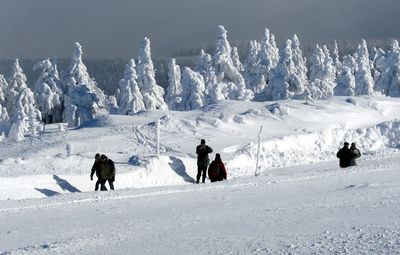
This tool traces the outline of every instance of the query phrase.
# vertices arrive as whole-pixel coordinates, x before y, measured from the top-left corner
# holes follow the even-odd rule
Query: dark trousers
[[[108,182],[111,190],[115,190],[114,189],[113,181],[110,179],[104,180],[103,178],[100,183],[101,187],[101,189],[100,187],[101,191],[107,191],[107,189],[105,185],[106,183],[107,180]]]
[[[100,178],[98,178],[95,184],[95,191],[98,191],[100,185],[101,189],[103,186],[102,184],[103,180]],[[103,190],[102,188],[101,190]]]
[[[199,183],[201,175],[202,175],[202,183],[205,183],[206,176],[207,166],[202,165],[198,165],[198,172],[196,180],[197,183]]]

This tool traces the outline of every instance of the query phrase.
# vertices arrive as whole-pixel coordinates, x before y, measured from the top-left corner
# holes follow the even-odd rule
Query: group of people
[[[213,152],[213,149],[207,145],[204,139],[201,139],[201,143],[196,148],[197,160],[198,172],[196,178],[196,183],[200,183],[200,177],[202,177],[202,183],[205,183],[206,177],[206,172],[208,167],[208,175],[211,182],[221,181],[227,179],[227,172],[224,164],[219,153],[215,154],[215,158],[210,165],[210,160],[208,154]]]
[[[107,191],[106,185],[105,185],[108,180],[108,182],[111,190],[114,190],[114,186],[115,176],[116,171],[114,162],[105,155],[104,154],[100,155],[98,152],[95,156],[95,161],[92,167],[90,177],[93,182],[93,177],[95,173],[97,177],[98,178],[95,185],[95,191],[99,190],[99,185],[101,191]]]
[[[196,178],[196,183],[199,183],[201,177],[202,183],[205,183],[208,171],[208,176],[211,182],[223,181],[227,179],[227,171],[219,153],[215,154],[215,158],[210,164],[209,154],[213,152],[213,149],[207,145],[205,140],[202,138],[200,144],[196,148],[198,172]],[[90,177],[92,181],[95,173],[98,179],[95,185],[95,191],[99,190],[99,185],[102,192],[107,190],[105,183],[108,181],[111,190],[114,190],[115,172],[115,166],[113,161],[106,156],[98,153],[95,156],[95,161],[92,167]],[[361,156],[360,150],[356,148],[356,144],[353,142],[350,147],[348,142],[344,142],[344,146],[338,151],[337,156],[340,160],[339,166],[343,168],[356,165],[356,159]]]
[[[337,152],[337,156],[339,159],[339,164],[341,168],[345,168],[351,166],[355,166],[357,165],[356,160],[358,158],[361,156],[360,150],[356,148],[356,145],[353,141],[349,149],[349,144],[348,142],[344,142],[344,146]]]

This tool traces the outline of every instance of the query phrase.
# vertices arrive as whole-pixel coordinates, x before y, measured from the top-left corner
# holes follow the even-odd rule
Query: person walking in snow
[[[196,147],[196,154],[198,155],[197,160],[198,171],[197,175],[196,182],[199,183],[201,175],[202,175],[202,183],[205,183],[206,175],[207,168],[210,162],[210,160],[208,154],[213,152],[212,148],[206,145],[205,139],[201,139],[201,144]]]
[[[115,167],[114,162],[105,155],[103,153],[100,158],[101,163],[100,168],[100,173],[102,181],[101,190],[106,191],[107,189],[105,185],[106,181],[108,181],[109,185],[111,190],[114,190],[114,186],[113,183],[115,180],[115,175],[116,171]]]
[[[221,154],[217,153],[214,160],[211,163],[208,168],[208,175],[211,182],[215,182],[225,180],[227,179],[227,174],[225,166],[221,159],[220,155]]]
[[[100,159],[100,155],[101,154],[97,153],[95,155],[95,161],[91,169],[91,173],[90,175],[91,181],[93,181],[93,177],[95,173],[96,174],[97,180],[95,186],[95,191],[98,191],[99,187],[100,184],[101,186],[103,182],[101,178],[100,171],[100,167],[101,163]]]
[[[351,160],[355,157],[349,148],[349,144],[348,142],[344,142],[344,146],[338,151],[337,156],[338,157],[340,161],[339,162],[340,167],[343,168],[349,167],[350,165]]]
[[[357,164],[356,159],[362,156],[361,155],[361,154],[358,148],[356,148],[356,144],[354,141],[352,144],[351,142],[350,151],[352,152],[353,156],[350,162],[350,166],[356,166]]]

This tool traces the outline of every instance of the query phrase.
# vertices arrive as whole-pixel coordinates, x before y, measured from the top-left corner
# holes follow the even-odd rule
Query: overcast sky
[[[296,32],[301,40],[306,40],[381,37],[400,36],[400,0],[0,0],[0,58],[41,58],[54,56],[70,57],[74,41],[79,41],[83,45],[86,58],[129,58],[137,56],[139,43],[145,35],[151,39],[153,56],[171,56],[177,51],[197,46],[203,43],[214,43],[216,36],[216,25],[223,24],[228,31],[229,40],[261,39],[264,27],[268,27],[281,41]]]

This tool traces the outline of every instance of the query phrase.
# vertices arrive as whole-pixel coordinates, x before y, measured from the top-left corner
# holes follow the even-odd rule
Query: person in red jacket
[[[217,153],[215,157],[215,160],[211,162],[208,169],[208,173],[210,181],[213,182],[225,180],[227,179],[227,173],[224,164],[221,159],[220,154]]]

